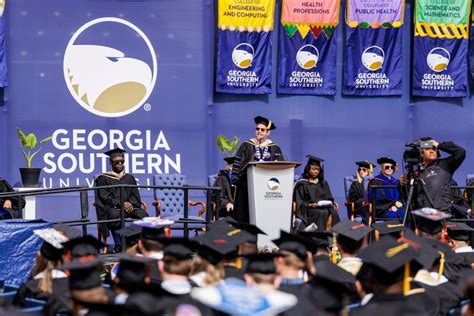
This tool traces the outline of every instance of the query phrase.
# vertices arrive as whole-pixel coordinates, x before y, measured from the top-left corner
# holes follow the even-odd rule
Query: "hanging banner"
[[[272,56],[272,44],[271,39],[274,22],[274,14],[275,0],[242,1],[238,0],[218,0],[218,39],[216,91],[224,93],[249,94],[271,94]]]
[[[339,12],[340,4],[339,0],[283,0],[282,15],[280,27],[279,50],[278,92],[290,94],[331,95],[336,95],[336,61],[337,51],[335,31],[339,21]]]
[[[447,1],[431,0],[417,0],[415,8],[415,34],[413,48],[413,78],[412,95],[417,96],[448,97],[467,97],[467,60],[469,16],[471,4],[471,0],[451,0]]]
[[[5,43],[6,45],[5,35],[6,37],[5,26],[5,21],[4,12],[6,0],[0,0],[0,87],[7,87],[8,85],[7,67],[6,48]]]
[[[402,29],[404,17],[404,0],[347,0],[346,17],[345,62],[343,85],[343,94],[348,95],[370,96],[401,95],[402,85]]]
[[[469,62],[471,77],[474,81],[474,45],[473,47],[474,43],[474,11],[472,11],[471,13],[471,17],[470,36],[470,45],[471,49],[469,49]]]

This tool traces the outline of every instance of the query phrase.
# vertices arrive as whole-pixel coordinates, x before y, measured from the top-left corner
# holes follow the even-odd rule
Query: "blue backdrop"
[[[402,97],[341,97],[343,58],[343,9],[337,37],[337,95],[333,97],[280,95],[276,93],[277,63],[277,45],[273,45],[272,91],[270,95],[235,95],[214,93],[214,68],[216,35],[215,0],[129,1],[87,0],[47,0],[43,1],[15,0],[7,3],[8,58],[10,86],[6,89],[6,103],[1,109],[0,145],[5,149],[0,157],[0,174],[14,184],[19,181],[18,168],[25,165],[18,143],[16,127],[44,136],[55,133],[55,142],[47,144],[33,164],[44,168],[42,178],[44,187],[90,184],[94,176],[102,171],[105,160],[98,154],[106,150],[111,138],[122,142],[133,156],[134,173],[144,185],[154,172],[180,172],[187,175],[189,184],[207,185],[207,176],[216,172],[224,163],[215,143],[215,135],[239,136],[242,141],[254,135],[253,117],[259,114],[271,118],[278,127],[270,137],[282,147],[288,159],[304,162],[304,155],[309,153],[326,159],[326,177],[337,200],[343,203],[343,177],[355,173],[354,161],[366,159],[373,161],[383,155],[391,156],[400,162],[405,141],[428,135],[440,141],[452,140],[468,149],[467,159],[454,177],[463,185],[466,173],[472,172],[473,160],[470,152],[473,145],[473,104],[471,97],[459,99],[410,98],[411,22],[412,3],[406,5],[403,46]],[[148,84],[149,97],[129,114],[121,116],[107,114],[99,115],[87,110],[73,97],[64,74],[66,48],[77,30],[86,23],[102,17],[112,17],[130,22],[145,34],[155,51],[157,59],[157,72],[153,71],[152,55],[142,36],[126,25],[111,21],[95,24],[81,33],[73,44],[111,47],[138,61],[157,78],[153,87],[146,75],[139,78]],[[79,217],[79,201],[74,194],[58,197],[39,198],[37,216],[53,220]],[[80,79],[79,72],[96,70],[93,52],[76,57],[75,76],[90,97],[98,88],[97,81]],[[275,21],[279,21],[281,1],[277,1]],[[150,191],[142,191],[145,201],[151,202]],[[278,43],[278,32],[273,32],[273,43]],[[98,78],[115,82],[116,78]],[[109,58],[111,63],[121,58]]]

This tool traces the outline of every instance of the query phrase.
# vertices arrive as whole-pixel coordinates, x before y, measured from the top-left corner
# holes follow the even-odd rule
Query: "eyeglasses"
[[[394,170],[395,168],[395,167],[391,165],[387,165],[382,168],[385,170],[390,170],[390,169]]]
[[[263,132],[267,130],[266,128],[258,128],[257,126],[256,131],[262,131]]]
[[[368,171],[368,169],[366,168],[360,167],[359,166],[358,171]]]
[[[123,160],[113,160],[112,163],[116,165],[120,164],[124,164],[125,161]]]

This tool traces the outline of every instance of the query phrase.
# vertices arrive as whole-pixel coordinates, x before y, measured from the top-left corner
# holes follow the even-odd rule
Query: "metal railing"
[[[185,238],[189,238],[189,224],[202,224],[207,227],[210,223],[212,219],[212,210],[211,203],[213,191],[220,191],[219,187],[195,186],[190,185],[178,186],[150,186],[140,185],[118,184],[112,185],[92,187],[87,187],[79,186],[64,188],[42,189],[32,189],[31,191],[13,192],[6,192],[0,193],[0,198],[8,197],[17,199],[20,206],[22,198],[28,196],[39,196],[75,192],[79,192],[81,212],[81,216],[79,220],[52,222],[55,223],[64,223],[73,226],[82,226],[82,231],[85,236],[87,233],[87,225],[91,225],[109,223],[120,222],[121,227],[125,227],[125,222],[135,221],[127,218],[124,206],[125,199],[124,188],[140,188],[158,190],[170,189],[183,190],[183,200],[184,204],[183,211],[183,217],[174,222],[183,224],[183,233]],[[122,206],[120,214],[120,218],[116,219],[91,221],[89,218],[89,207],[88,192],[103,189],[116,189],[120,188],[120,205]],[[189,219],[189,190],[197,190],[206,192],[206,215],[204,221]],[[125,245],[125,236],[122,234],[122,245]]]

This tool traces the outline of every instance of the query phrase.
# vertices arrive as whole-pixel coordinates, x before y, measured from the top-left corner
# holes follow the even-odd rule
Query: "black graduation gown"
[[[205,306],[201,303],[195,300],[188,294],[184,294],[180,295],[171,293],[159,287],[150,287],[143,291],[137,292],[130,295],[125,304],[126,309],[129,311],[129,315],[143,316],[146,315],[175,315],[180,305],[193,305],[201,314],[199,315],[211,315],[212,313],[211,309]]]
[[[47,293],[39,291],[38,289],[39,279],[31,279],[25,283],[20,286],[13,300],[13,304],[16,306],[24,306],[25,299],[28,298],[47,301],[51,295]],[[68,278],[53,278],[53,294],[60,295],[64,293],[69,291],[69,285]]]
[[[301,179],[295,184],[293,196],[294,200],[296,203],[296,216],[303,221],[298,230],[302,230],[314,222],[318,227],[317,231],[325,231],[329,215],[330,213],[332,216],[332,221],[333,225],[340,221],[338,213],[335,211],[334,207],[327,207],[309,208],[308,203],[316,203],[323,200],[327,200],[334,201],[329,185],[327,181],[319,182],[316,184],[312,183],[305,179]]]
[[[410,300],[409,296],[405,296],[401,294],[375,294],[368,303],[351,311],[350,315],[358,316],[361,315],[373,315],[394,316],[407,315],[411,316],[426,315],[431,315],[428,311],[424,310],[422,306],[417,305],[415,301]]]
[[[284,159],[282,152],[279,146],[271,142],[266,147],[256,147],[250,140],[241,144],[236,154],[233,166],[233,177],[232,182],[236,185],[236,189],[234,209],[232,216],[238,221],[249,222],[249,202],[247,176],[247,167],[249,162],[254,161],[274,161],[276,160],[283,161]]]
[[[125,216],[139,219],[148,215],[141,207],[141,199],[140,194],[137,188],[112,188],[110,189],[97,189],[95,192],[95,203],[97,210],[97,214],[98,220],[115,219],[120,218],[120,213],[122,206],[120,203],[120,191],[122,190],[124,202],[130,202],[135,210]],[[135,185],[137,184],[135,178],[129,174],[125,174],[120,179],[109,174],[105,173],[97,177],[95,184],[97,186],[102,186],[124,184]],[[120,222],[115,223],[111,223],[107,225],[101,225],[101,229],[105,232],[108,237],[108,229],[115,230],[120,229]]]
[[[219,217],[225,217],[229,215],[227,212],[226,207],[227,204],[230,203],[234,204],[234,197],[235,187],[231,185],[230,177],[227,171],[221,170],[218,175],[214,184],[214,187],[218,187],[222,190],[215,193],[214,201],[216,204],[216,209],[219,213]]]
[[[361,216],[365,223],[368,223],[368,209],[364,204],[368,202],[368,201],[364,186],[364,182],[360,183],[356,178],[352,183],[349,190],[349,202],[355,203],[354,204],[355,215]],[[351,214],[348,212],[348,216],[350,219]]]
[[[12,214],[12,217],[20,217],[21,213],[17,212],[25,207],[25,200],[22,196],[19,201],[17,197],[10,197],[12,198],[2,197],[4,198],[0,198],[0,209],[3,209],[3,205],[8,198],[12,203],[12,208],[15,212],[14,213],[16,214]],[[16,192],[15,191],[11,185],[4,179],[0,178],[0,193],[12,192]]]
[[[225,279],[232,278],[236,278],[242,280],[244,280],[244,273],[242,269],[238,269],[235,267],[229,266],[225,266],[224,269],[224,275]]]

